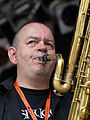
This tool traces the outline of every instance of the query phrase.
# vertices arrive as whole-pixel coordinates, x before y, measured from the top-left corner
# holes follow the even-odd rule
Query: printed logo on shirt
[[[45,109],[39,108],[37,109],[33,109],[33,111],[36,116],[36,117],[41,119],[45,118]],[[30,119],[28,110],[21,110],[22,114],[24,118],[24,120],[29,120]],[[49,117],[48,117],[49,119],[52,115],[52,110],[50,109],[49,113]]]

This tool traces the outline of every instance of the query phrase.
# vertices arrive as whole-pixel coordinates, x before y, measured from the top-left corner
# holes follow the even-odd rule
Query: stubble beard
[[[49,64],[49,66],[47,68],[44,64],[42,67],[38,68],[37,66],[33,68],[33,72],[34,72],[39,75],[50,75],[53,70],[54,66],[53,68],[53,64]]]

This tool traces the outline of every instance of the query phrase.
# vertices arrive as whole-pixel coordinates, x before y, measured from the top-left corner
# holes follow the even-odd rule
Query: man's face
[[[48,75],[52,73],[55,63],[55,61],[53,60],[50,61],[45,64],[41,64],[41,62],[40,57],[41,57],[45,54],[50,54],[51,56],[55,56],[55,47],[54,40],[53,36],[51,32],[46,26],[37,24],[38,25],[28,26],[24,27],[20,32],[19,34],[19,38],[16,51],[17,67],[18,72],[22,72],[24,74],[34,74],[32,73],[42,75]]]

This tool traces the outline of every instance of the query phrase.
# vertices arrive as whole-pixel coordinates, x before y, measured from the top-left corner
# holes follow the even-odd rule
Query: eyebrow
[[[54,44],[54,40],[53,40],[46,38],[43,40],[51,42]]]
[[[42,39],[40,37],[32,36],[31,36],[26,39]],[[51,42],[54,44],[55,44],[54,40],[46,38],[43,40]]]

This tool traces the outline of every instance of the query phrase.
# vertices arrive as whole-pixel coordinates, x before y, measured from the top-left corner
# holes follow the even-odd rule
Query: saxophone
[[[53,86],[57,94],[60,95],[63,93],[65,93],[70,90],[70,89],[72,85],[75,86],[74,93],[73,97],[69,114],[68,119],[69,120],[90,120],[90,0],[81,0],[80,4],[78,17],[76,27],[75,33],[74,35],[73,42],[69,57],[68,63],[64,77],[64,80],[62,80],[63,69],[64,67],[64,62],[63,58],[61,54],[56,54],[56,58],[54,55],[54,57],[49,55],[44,55],[42,59],[43,63],[45,63],[49,61],[49,60],[56,59],[57,61],[55,72],[53,80]],[[76,65],[78,62],[78,66],[76,70]]]
[[[60,93],[64,93],[70,90],[71,86],[75,83],[75,88],[73,97],[69,114],[68,119],[69,120],[90,120],[90,17],[89,19],[90,11],[90,0],[81,0],[80,4],[78,17],[77,21],[76,28],[73,40],[73,42],[69,58],[68,63],[64,77],[64,80],[62,80],[63,69],[64,65],[64,61],[62,57],[62,55],[58,54],[56,56],[57,59],[57,63],[55,72],[53,81],[53,85],[56,91]],[[75,67],[78,60],[78,66],[76,71],[75,72]],[[63,84],[61,83],[64,82]],[[78,57],[79,56],[81,57]]]

